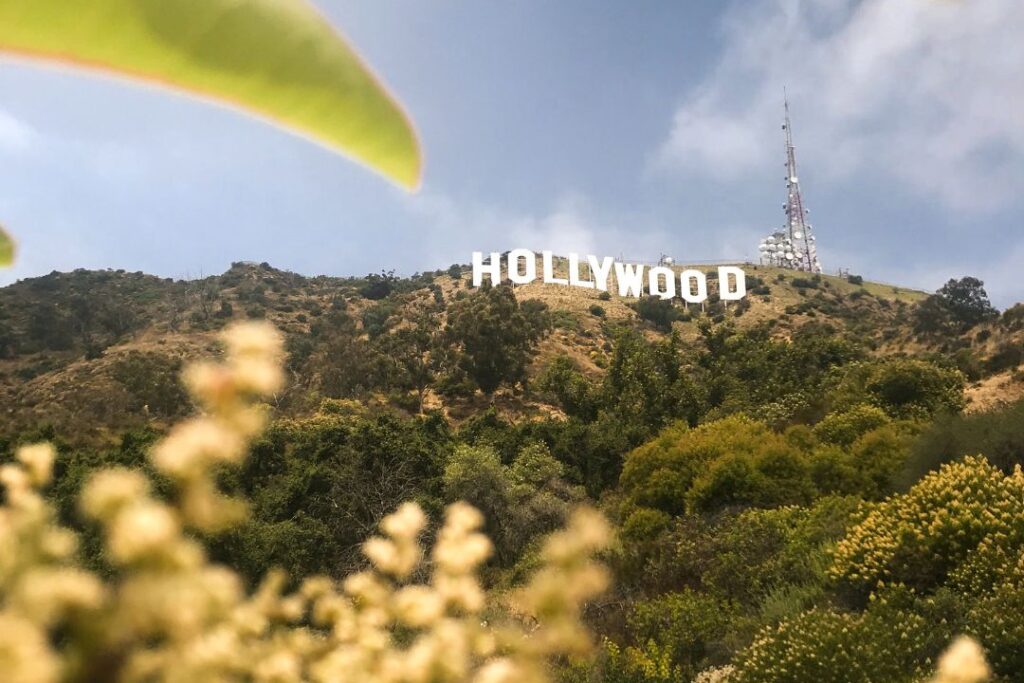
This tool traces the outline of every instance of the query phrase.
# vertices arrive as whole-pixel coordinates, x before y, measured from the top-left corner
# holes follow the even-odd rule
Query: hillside
[[[82,565],[112,577],[111,552],[95,525],[84,521],[78,493],[101,467],[130,467],[153,477],[153,501],[208,522],[211,511],[233,517],[238,509],[216,491],[248,501],[249,516],[206,538],[210,561],[231,567],[248,583],[278,567],[294,579],[315,574],[338,578],[367,567],[364,544],[388,513],[413,500],[423,510],[424,540],[437,540],[445,506],[464,500],[479,510],[493,551],[479,572],[496,614],[517,613],[513,598],[535,570],[564,553],[541,550],[545,535],[566,525],[580,504],[599,509],[617,539],[601,558],[613,579],[605,597],[588,601],[580,616],[599,637],[592,659],[562,661],[556,679],[563,683],[658,683],[705,680],[769,683],[782,669],[804,672],[789,681],[920,681],[956,634],[971,633],[983,646],[1001,680],[1018,680],[1021,624],[1024,483],[1015,471],[1024,461],[1024,306],[993,311],[980,282],[964,277],[931,294],[875,283],[747,266],[749,297],[725,305],[711,276],[704,307],[553,285],[471,287],[465,266],[410,277],[308,278],[261,264],[237,264],[218,276],[183,283],[135,273],[79,271],[26,280],[0,290],[0,455],[9,483],[42,447],[17,448],[40,438],[55,442],[53,479],[45,494],[59,521],[80,533]],[[227,364],[193,377],[192,392],[208,410],[199,415],[179,378],[186,362],[219,357]],[[249,434],[252,414],[237,400],[253,393],[270,396],[271,416],[262,434]],[[221,335],[230,322],[267,319],[284,334],[252,326]],[[224,428],[252,439],[246,459],[239,456]]]
[[[233,319],[266,318],[288,335],[293,382],[275,407],[284,414],[312,413],[324,398],[356,398],[366,404],[401,412],[414,412],[415,401],[387,380],[360,385],[332,380],[337,369],[328,341],[312,344],[310,337],[325,330],[368,344],[383,341],[425,309],[435,312],[437,326],[444,326],[447,306],[471,292],[467,266],[400,278],[385,273],[359,278],[306,277],[261,264],[236,263],[225,274],[192,281],[177,281],[121,271],[76,271],[23,280],[0,290],[0,400],[5,416],[0,431],[7,433],[47,425],[80,438],[103,439],[126,428],[151,423],[158,426],[186,412],[189,406],[175,379],[183,361],[216,352],[215,333]],[[747,264],[748,297],[727,306],[713,295],[705,307],[649,301],[643,309],[635,299],[576,288],[536,283],[514,288],[518,301],[538,300],[547,306],[551,325],[528,369],[534,379],[553,358],[566,354],[587,375],[597,379],[607,367],[615,337],[622,328],[638,328],[652,341],[675,331],[685,349],[699,349],[702,325],[768,330],[772,337],[786,339],[811,322],[824,334],[854,338],[872,354],[941,355],[954,359],[973,381],[967,392],[975,408],[989,407],[1024,395],[1024,382],[1014,380],[1014,350],[1023,339],[1019,321],[992,320],[957,336],[916,334],[912,312],[927,296],[925,292],[825,275],[812,278],[775,268]],[[440,409],[456,422],[480,408],[482,396],[425,387],[425,407]],[[501,389],[494,398],[499,408],[513,416],[556,414],[559,409],[537,393]]]

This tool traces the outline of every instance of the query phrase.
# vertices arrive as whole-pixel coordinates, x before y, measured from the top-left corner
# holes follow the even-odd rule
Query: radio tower
[[[806,220],[809,211],[805,208],[799,184],[789,113],[788,99],[784,92],[785,121],[782,127],[785,133],[787,200],[783,206],[786,216],[786,222],[781,231],[777,231],[761,242],[759,248],[762,262],[806,272],[821,273],[822,269],[816,253],[815,238],[812,232],[812,227]]]

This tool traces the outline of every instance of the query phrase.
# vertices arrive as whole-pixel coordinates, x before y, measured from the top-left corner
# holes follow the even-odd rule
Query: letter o
[[[649,294],[658,296],[662,299],[672,299],[675,295],[675,275],[673,271],[666,267],[659,266],[650,268],[648,272],[648,288]],[[664,287],[663,289],[660,280],[664,278]]]
[[[689,303],[701,303],[707,299],[707,285],[705,273],[692,269],[683,271],[680,275],[681,295],[683,299]],[[694,294],[694,283],[696,283],[696,291]]]
[[[527,249],[515,249],[509,252],[507,259],[508,277],[510,281],[516,284],[528,284],[532,282],[536,279],[536,258],[534,253]],[[520,270],[520,261],[525,262],[525,270],[521,275]]]

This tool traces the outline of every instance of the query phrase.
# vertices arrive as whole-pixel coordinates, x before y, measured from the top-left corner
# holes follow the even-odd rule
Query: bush
[[[1007,341],[1002,343],[997,349],[984,363],[985,370],[989,373],[997,373],[1017,368],[1024,362],[1024,343]]]
[[[850,446],[856,439],[871,430],[891,422],[890,418],[878,407],[867,405],[859,405],[842,412],[830,413],[814,427],[814,435],[823,442],[846,447]]]
[[[131,411],[144,411],[162,417],[177,417],[184,414],[191,406],[184,388],[179,379],[182,364],[181,359],[153,352],[130,351],[119,356],[111,366],[111,373],[115,380],[122,384],[132,397]]]
[[[691,430],[682,422],[661,431],[656,439],[636,449],[626,456],[620,482],[628,507],[650,507],[673,515],[688,511],[709,511],[733,505],[751,505],[767,507],[808,501],[813,494],[806,455],[764,425],[736,415]]]
[[[1024,303],[1019,303],[1006,309],[1003,313],[1000,319],[1000,325],[1004,328],[1011,331],[1016,331],[1024,328]]]
[[[833,373],[827,398],[834,410],[846,410],[860,404],[874,405],[895,418],[927,418],[942,413],[956,413],[963,409],[966,401],[963,394],[965,378],[959,370],[947,368],[922,360],[892,358],[856,363]]]
[[[900,481],[906,489],[926,474],[969,453],[977,453],[983,455],[1004,473],[1010,474],[1016,465],[1024,465],[1024,400],[997,409],[957,416],[946,416],[929,425],[912,445],[909,458]]]
[[[847,281],[851,284],[859,286],[863,284],[863,276],[851,274],[847,276]]]
[[[599,317],[604,317],[605,313],[605,309],[601,306],[597,304],[591,304],[589,308],[589,312],[593,315]]]
[[[363,311],[361,317],[363,328],[370,338],[374,339],[385,333],[394,324],[391,318],[396,313],[396,308],[395,304],[389,301],[381,301],[381,302],[368,306]]]
[[[671,330],[672,323],[678,318],[678,310],[672,300],[665,299],[655,296],[646,296],[631,305],[641,319],[650,322],[658,329],[666,332]]]
[[[924,679],[930,667],[930,659],[936,656],[945,640],[936,635],[945,631],[912,612],[899,609],[896,596],[889,596],[876,608],[862,615],[845,613],[830,609],[815,609],[783,622],[778,627],[764,630],[749,648],[739,655],[735,675],[729,679],[730,683],[805,683],[809,681],[828,681],[834,683],[916,683]]]
[[[981,456],[973,456],[946,466],[926,477],[907,492],[881,503],[839,543],[830,573],[835,578],[865,593],[873,589],[879,582],[904,584],[920,591],[934,591],[954,572],[958,583],[970,586],[993,585],[1004,559],[993,562],[993,558],[1017,557],[1024,548],[1024,475],[1004,476]]]
[[[537,389],[553,398],[567,415],[589,420],[596,417],[599,399],[598,390],[580,371],[574,361],[566,355],[560,355],[551,360],[535,382]]]
[[[628,616],[628,625],[634,643],[655,644],[657,651],[668,655],[672,664],[682,675],[682,680],[691,677],[703,666],[709,645],[724,636],[732,615],[732,606],[710,595],[687,590],[663,595],[636,603]]]

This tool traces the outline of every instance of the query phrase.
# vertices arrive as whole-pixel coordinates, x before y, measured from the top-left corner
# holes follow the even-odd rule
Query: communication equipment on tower
[[[761,263],[821,274],[822,270],[817,254],[815,237],[812,233],[812,226],[804,220],[810,211],[804,205],[796,164],[789,110],[788,98],[784,93],[784,107],[785,117],[782,129],[785,133],[785,137],[787,201],[783,205],[786,221],[781,231],[777,231],[760,242]]]

